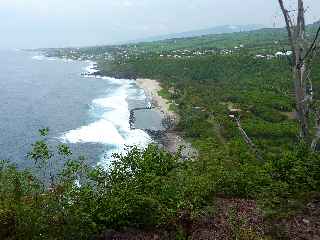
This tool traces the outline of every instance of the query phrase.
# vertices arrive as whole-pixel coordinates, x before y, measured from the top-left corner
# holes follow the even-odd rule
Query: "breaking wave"
[[[146,98],[143,90],[137,88],[133,80],[125,79],[118,79],[107,77],[95,76],[98,78],[109,83],[112,90],[108,89],[106,92],[105,96],[93,100],[90,106],[90,111],[89,113],[95,121],[89,124],[67,132],[63,134],[61,138],[64,142],[71,143],[96,143],[106,145],[106,151],[101,158],[100,164],[105,167],[110,162],[113,153],[123,153],[128,146],[138,146],[142,148],[146,147],[152,141],[149,135],[142,130],[136,129],[130,129],[129,119],[130,115],[129,104],[129,99],[140,100],[145,100]],[[94,73],[96,71],[94,68],[95,64],[91,61],[90,64],[85,70],[90,73]]]

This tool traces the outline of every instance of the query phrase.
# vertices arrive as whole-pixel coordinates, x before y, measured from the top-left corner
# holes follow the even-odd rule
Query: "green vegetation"
[[[301,210],[320,190],[320,154],[309,151],[298,139],[298,127],[294,115],[293,90],[287,56],[274,56],[285,44],[285,32],[281,30],[266,29],[247,33],[227,34],[133,45],[75,49],[51,49],[49,55],[96,60],[103,74],[118,77],[136,77],[159,79],[164,89],[159,93],[173,102],[172,107],[181,117],[177,128],[199,151],[199,157],[193,161],[181,161],[179,155],[173,156],[153,145],[142,151],[133,146],[124,157],[117,155],[108,171],[100,168],[92,169],[85,165],[83,159],[72,160],[72,154],[66,145],[58,146],[57,153],[50,149],[45,140],[47,129],[40,132],[44,139],[35,143],[30,154],[40,172],[37,174],[19,170],[4,161],[0,166],[0,239],[87,239],[108,229],[121,229],[131,227],[143,229],[166,229],[177,233],[177,240],[185,236],[179,218],[183,212],[188,212],[191,219],[196,219],[209,212],[218,197],[251,199],[257,202],[266,219],[272,221],[288,218]],[[237,236],[241,239],[262,239],[247,229],[239,229],[234,212],[230,209],[232,236]],[[64,169],[48,182],[37,176],[51,176],[50,168],[54,153],[67,159]],[[261,158],[257,158],[257,153],[248,147],[239,131],[236,122],[230,115],[239,117],[243,128],[256,145]],[[314,89],[320,89],[319,57],[313,60]],[[319,99],[318,92],[314,98]],[[215,213],[215,207],[210,212]]]
[[[161,150],[156,146],[150,145],[146,150],[142,151],[135,147],[128,149],[128,155],[116,155],[111,167],[107,170],[100,168],[91,168],[85,165],[84,159],[72,159],[72,153],[66,145],[59,145],[56,150],[49,148],[45,138],[34,144],[30,156],[40,173],[36,174],[26,171],[21,172],[7,162],[1,162],[0,167],[0,239],[87,239],[108,228],[118,229],[122,227],[151,227],[165,225],[170,219],[174,220],[179,209],[189,209],[196,210],[199,206],[199,199],[202,195],[194,179],[189,179],[185,171],[191,171],[187,165],[179,161],[179,155],[173,156]],[[38,176],[53,176],[48,167],[52,164],[54,154],[65,158],[65,167],[48,182]]]

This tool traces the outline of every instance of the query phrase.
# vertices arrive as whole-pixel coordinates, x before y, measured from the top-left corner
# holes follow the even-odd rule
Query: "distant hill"
[[[253,24],[249,25],[226,25],[218,26],[210,28],[198,30],[170,34],[151,37],[139,39],[130,42],[132,43],[143,42],[148,42],[159,41],[169,39],[183,38],[187,38],[201,36],[215,34],[231,33],[240,32],[244,32],[256,30],[264,28],[266,26],[256,24]]]
[[[318,21],[317,21],[311,24],[307,25],[307,30],[308,28],[315,29],[319,28],[320,24],[320,20]]]

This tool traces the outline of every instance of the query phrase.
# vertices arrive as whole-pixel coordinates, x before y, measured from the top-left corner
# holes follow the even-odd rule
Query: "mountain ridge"
[[[193,37],[197,37],[214,34],[234,33],[239,32],[246,32],[261,29],[266,27],[266,26],[258,24],[238,25],[233,25],[227,24],[229,25],[223,25],[195,30],[181,32],[177,33],[173,33],[142,38],[129,41],[129,43],[148,42],[160,41],[169,39],[188,38]]]

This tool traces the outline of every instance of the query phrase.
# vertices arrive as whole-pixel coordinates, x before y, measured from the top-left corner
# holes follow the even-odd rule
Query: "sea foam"
[[[125,141],[112,123],[106,120],[102,119],[102,120],[97,121],[86,126],[83,126],[77,129],[69,131],[70,132],[65,133],[62,139],[70,143],[98,143],[114,145],[125,144]]]
[[[100,76],[101,80],[106,81],[112,85],[113,91],[106,91],[105,96],[93,100],[90,106],[90,113],[96,121],[89,124],[67,132],[61,137],[64,142],[71,143],[96,143],[106,145],[106,150],[98,164],[102,166],[107,166],[110,162],[114,153],[125,153],[127,146],[136,146],[143,148],[152,142],[150,136],[142,130],[136,129],[130,129],[129,119],[130,115],[128,99],[145,100],[146,98],[143,90],[137,88],[134,81],[126,79],[117,79],[109,77],[104,77]],[[84,69],[88,72],[96,71],[94,62],[88,62],[89,66]]]
[[[41,61],[45,59],[45,56],[41,55],[35,55],[37,56],[33,56],[32,59],[35,60]]]

